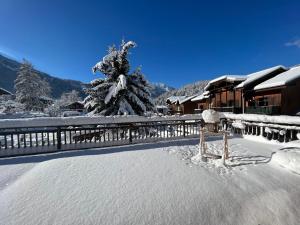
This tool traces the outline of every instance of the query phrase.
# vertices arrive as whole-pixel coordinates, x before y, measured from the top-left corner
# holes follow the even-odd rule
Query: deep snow
[[[199,161],[194,164],[191,159],[198,151],[197,140],[167,142],[154,144],[147,144],[119,147],[58,153],[47,155],[31,156],[7,159],[0,159],[0,224],[29,224],[134,224],[138,225],[147,224],[223,224],[300,224],[300,176],[275,163],[271,163],[273,152],[282,151],[283,146],[255,142],[232,136],[229,140],[230,157],[232,156],[232,167],[218,167],[217,163],[211,162],[206,163]],[[222,147],[222,141],[217,137],[208,141],[209,149],[217,155]]]

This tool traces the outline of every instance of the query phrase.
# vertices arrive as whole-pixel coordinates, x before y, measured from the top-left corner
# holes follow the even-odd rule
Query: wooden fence
[[[4,157],[22,155],[43,153],[70,150],[122,145],[146,142],[154,142],[162,140],[166,140],[195,137],[199,136],[200,122],[199,116],[197,119],[168,119],[151,121],[149,122],[145,121],[129,123],[104,123],[82,124],[51,126],[43,126],[41,125],[32,127],[24,126],[18,126],[0,127],[0,157]]]
[[[266,123],[253,121],[247,120],[249,121],[240,121],[239,123],[243,124],[244,128],[243,129],[236,127],[232,126],[234,120],[230,119],[223,119],[222,124],[223,122],[223,128],[225,125],[225,127],[233,132],[233,133],[245,135],[258,136],[264,137],[267,140],[275,140],[279,142],[288,142],[292,141],[299,140],[300,134],[300,125],[287,124],[271,123]]]

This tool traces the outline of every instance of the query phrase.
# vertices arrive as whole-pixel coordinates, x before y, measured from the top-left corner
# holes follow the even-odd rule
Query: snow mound
[[[208,109],[209,110],[204,110],[202,113],[202,117],[205,123],[216,123],[220,121],[220,118],[219,113],[214,110]]]
[[[245,125],[240,121],[235,121],[232,123],[232,127],[239,129],[243,129],[241,130],[245,129]]]
[[[283,167],[287,168],[287,169],[300,175],[300,149],[296,149],[292,150],[288,150],[280,151],[275,153],[272,158],[272,162],[277,164]]]

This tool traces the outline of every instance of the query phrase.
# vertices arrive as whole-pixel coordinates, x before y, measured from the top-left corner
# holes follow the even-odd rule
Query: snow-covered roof
[[[209,98],[209,91],[206,91],[200,95],[199,95],[194,98],[190,100],[192,101],[198,101]]]
[[[164,105],[157,105],[156,108],[159,109],[168,109],[168,107]]]
[[[11,92],[5,89],[0,87],[0,95],[13,95]]]
[[[66,107],[69,106],[76,104],[79,104],[83,106],[85,104],[81,101],[73,101],[75,102],[68,103],[65,105]]]
[[[167,98],[167,101],[170,101],[172,103],[176,103],[174,102],[180,101],[186,98],[186,96],[169,96],[171,97]]]
[[[222,81],[232,82],[239,81],[243,81],[247,78],[245,76],[239,75],[224,75],[219,77],[218,77],[212,80],[205,86],[206,87],[203,89],[207,91],[211,86],[212,85],[215,83]]]
[[[270,88],[278,87],[286,85],[295,80],[300,78],[300,66],[296,67],[294,67],[289,70],[278,75],[258,85],[254,87],[254,90],[260,90]]]
[[[190,96],[183,99],[179,100],[179,104],[182,104],[196,97],[198,95],[192,95],[194,96]]]
[[[247,79],[235,87],[238,88],[242,88],[258,80],[263,78],[264,77],[269,75],[269,74],[281,69],[282,70],[287,70],[287,68],[281,65],[277,65],[279,66],[276,66],[263,70],[247,75]]]

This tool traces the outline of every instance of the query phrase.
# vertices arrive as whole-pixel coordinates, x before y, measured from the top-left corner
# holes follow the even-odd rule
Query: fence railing
[[[299,140],[300,134],[300,118],[292,116],[284,116],[282,117],[278,116],[256,115],[254,116],[250,114],[246,115],[241,115],[225,114],[225,116],[222,120],[223,127],[226,129],[229,129],[234,133],[245,135],[258,136],[264,137],[267,140],[275,140],[279,142],[288,142],[292,141]],[[237,126],[232,125],[235,123],[241,124]]]
[[[153,142],[157,141],[191,137],[195,137],[199,135],[200,121],[198,116],[198,119],[188,119],[164,120],[134,122],[118,123],[100,123],[73,125],[68,124],[67,126],[60,125],[58,126],[42,126],[30,127],[26,126],[18,127],[15,126],[6,128],[0,128],[0,157],[23,155],[69,150],[111,146],[148,142]]]
[[[280,115],[281,107],[279,106],[252,106],[250,107],[251,106],[245,108],[245,110],[246,113],[254,113],[258,114],[273,115]]]

